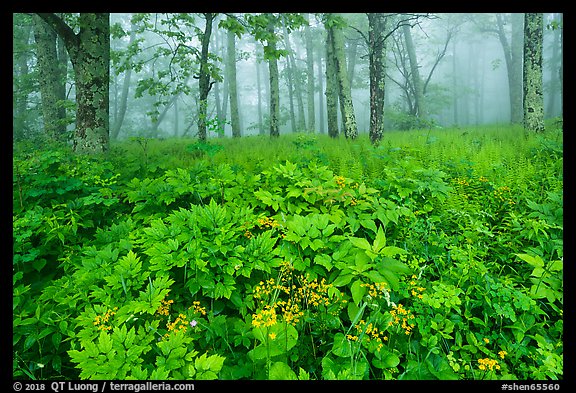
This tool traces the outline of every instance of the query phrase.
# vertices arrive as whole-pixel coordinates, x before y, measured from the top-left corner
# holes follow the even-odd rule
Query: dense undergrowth
[[[364,136],[353,142],[319,135],[286,135],[275,141],[263,136],[209,141],[133,139],[115,143],[106,157],[77,156],[64,148],[43,148],[22,144],[14,146],[13,175],[13,377],[29,379],[563,379],[563,148],[561,131],[552,128],[542,135],[525,136],[519,127],[486,127],[466,130],[432,130],[388,133],[379,147],[374,148]]]

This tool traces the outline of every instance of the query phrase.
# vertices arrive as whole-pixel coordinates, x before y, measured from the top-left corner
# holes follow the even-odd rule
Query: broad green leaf
[[[392,257],[396,255],[402,255],[407,254],[406,250],[403,249],[395,246],[389,246],[382,248],[380,251],[380,255],[387,257]]]
[[[360,303],[362,300],[366,290],[366,287],[361,285],[363,284],[361,280],[356,280],[351,286],[351,291],[353,300],[356,305],[360,305]]]
[[[257,327],[253,328],[252,332],[255,338],[259,340],[260,344],[255,348],[249,352],[249,356],[253,359],[265,359],[270,356],[271,357],[286,353],[296,345],[298,338],[298,332],[295,327],[289,324],[281,323],[276,323],[275,325],[268,327]]]
[[[551,263],[550,266],[549,270],[552,271],[559,271],[563,270],[563,261],[561,260],[556,260]]]
[[[395,354],[383,348],[378,353],[379,360],[378,358],[373,360],[373,364],[377,367],[382,369],[396,367],[400,362],[400,358]]]
[[[398,273],[407,274],[411,274],[412,270],[404,263],[392,258],[388,257],[384,257],[381,261],[376,263],[377,270],[381,273],[385,271],[390,271]]]
[[[377,227],[373,219],[365,219],[360,221],[360,225],[365,228],[369,229],[376,233],[377,231]]]
[[[32,266],[39,272],[43,269],[47,262],[44,258],[38,258],[40,259],[36,259],[32,262]]]
[[[381,275],[383,276],[384,280],[390,287],[394,291],[398,289],[400,280],[397,274],[389,270],[380,270]]]
[[[386,245],[386,237],[383,229],[381,225],[376,233],[376,237],[373,244],[372,249],[375,253],[379,253],[382,248]]]
[[[341,274],[331,283],[336,287],[338,287],[346,285],[354,278],[354,275],[349,273],[347,274]]]
[[[352,244],[356,247],[365,250],[371,250],[372,248],[369,242],[364,238],[350,237],[349,239]]]
[[[331,270],[333,266],[330,255],[322,254],[317,254],[314,258],[314,263],[323,266],[329,271]]]
[[[529,264],[535,267],[544,267],[544,261],[538,256],[532,256],[528,254],[516,254],[519,258],[523,260]]]
[[[339,332],[334,335],[334,341],[332,351],[336,356],[343,357],[350,357],[352,354],[352,342],[347,339],[343,333]]]
[[[269,380],[296,380],[298,379],[295,372],[285,363],[279,361],[272,364],[270,368],[269,376]]]
[[[366,307],[366,303],[362,304],[361,308],[355,304],[351,302],[348,302],[347,309],[347,313],[349,318],[351,322],[350,325],[350,329],[357,324],[357,323],[362,317],[364,310]]]

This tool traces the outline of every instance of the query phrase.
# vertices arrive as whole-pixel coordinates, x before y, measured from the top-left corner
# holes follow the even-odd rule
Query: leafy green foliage
[[[391,135],[389,145],[372,146],[367,139],[352,142],[294,135],[273,142],[237,139],[198,146],[193,156],[183,142],[176,146],[146,141],[126,156],[111,154],[108,161],[72,154],[63,149],[15,150],[13,176],[13,377],[35,379],[288,379],[562,379],[563,375],[563,218],[561,146],[553,136],[529,139],[511,129],[509,135],[480,130],[457,141],[438,130],[424,137],[418,133]],[[146,153],[146,167],[127,164]],[[169,151],[172,160],[159,162]]]

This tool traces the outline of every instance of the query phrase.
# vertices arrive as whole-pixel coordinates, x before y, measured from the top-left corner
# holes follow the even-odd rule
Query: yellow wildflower
[[[479,362],[478,368],[481,370],[485,370],[487,369],[491,371],[495,368],[497,370],[501,369],[500,368],[500,367],[497,360],[489,359],[490,358],[487,358],[483,359],[478,359],[478,364]]]

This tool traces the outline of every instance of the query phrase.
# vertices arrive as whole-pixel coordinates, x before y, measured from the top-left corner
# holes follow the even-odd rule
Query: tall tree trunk
[[[57,44],[57,35],[54,29],[39,16],[34,14],[34,34],[37,50],[37,62],[39,78],[39,83],[42,107],[43,121],[45,133],[50,139],[57,140],[62,140],[65,129],[62,123],[63,118],[60,101],[62,93],[62,79],[61,70],[58,59]]]
[[[372,143],[376,145],[380,142],[383,133],[384,119],[385,82],[385,40],[383,33],[386,28],[386,18],[380,13],[368,13],[369,31],[369,47],[368,51],[369,55],[370,102],[370,117],[369,136]]]
[[[269,60],[269,72],[270,94],[270,113],[269,117],[270,127],[270,136],[275,137],[279,137],[279,77],[277,60],[273,58]]]
[[[456,40],[454,40],[452,46],[452,94],[453,116],[453,122],[454,126],[459,125],[459,120],[458,95],[459,97],[458,90],[458,82],[457,75],[460,75],[457,71]]]
[[[110,135],[111,139],[117,139],[118,137],[124,120],[128,105],[128,98],[130,87],[131,78],[132,72],[132,68],[128,67],[125,72],[123,82],[121,95],[119,104],[117,114],[113,123],[110,131]],[[134,24],[131,26],[131,30],[129,39],[128,48],[134,42],[136,34],[136,27]],[[114,100],[117,102],[119,100]]]
[[[403,27],[403,31],[410,67],[412,82],[414,89],[414,100],[416,111],[415,115],[421,119],[425,119],[427,114],[426,113],[423,92],[423,85],[419,70],[419,67],[415,51],[415,47],[412,39],[411,28],[409,25],[405,24]]]
[[[358,132],[351,93],[351,88],[347,73],[344,49],[344,37],[342,29],[331,25],[328,29],[328,34],[332,36],[332,40],[334,60],[339,88],[339,98],[342,103],[342,116],[344,124],[344,133],[347,139],[354,139],[358,136]]]
[[[204,31],[201,35],[201,51],[199,79],[199,101],[198,126],[198,136],[201,141],[205,141],[207,138],[207,113],[208,95],[211,87],[210,80],[210,76],[208,64],[208,55],[210,39],[212,31],[212,26],[215,14],[211,13],[204,13],[205,21],[205,27]]]
[[[520,123],[522,120],[522,65],[523,16],[519,13],[515,13],[511,14],[511,21],[512,29],[509,42],[504,27],[504,22],[501,14],[497,13],[496,15],[497,35],[503,50],[507,71],[509,89],[510,109],[510,121],[513,123]]]
[[[109,87],[110,73],[109,69],[110,57],[110,13],[81,13],[79,19],[80,31],[76,34],[63,20],[53,13],[41,13],[40,16],[55,29],[57,33],[64,41],[74,69],[76,89],[76,101],[77,105],[76,122],[73,144],[74,151],[82,153],[95,153],[108,151],[109,143]]]
[[[326,95],[327,117],[328,136],[335,138],[339,135],[337,102],[338,100],[338,92],[339,88],[336,73],[335,57],[333,51],[332,34],[327,33],[326,40]]]
[[[219,122],[222,122],[224,118],[222,111],[222,100],[220,96],[220,83],[216,83],[214,86],[214,95],[216,110],[216,116]],[[223,128],[225,129],[225,123],[221,123],[223,124]]]
[[[179,135],[179,125],[180,125],[178,100],[177,99],[174,103],[174,137],[178,137]]]
[[[543,96],[542,73],[543,25],[543,15],[540,13],[525,13],[524,33],[525,37],[524,42],[524,65],[523,69],[524,95],[524,127],[526,131],[535,132],[544,132]]]
[[[563,114],[563,59],[563,15],[561,12],[560,17],[560,25],[559,29],[561,29],[560,46],[560,64],[558,74],[559,78],[560,90],[560,105],[561,103],[560,113]]]
[[[292,85],[294,94],[296,99],[297,110],[296,125],[296,131],[301,132],[306,130],[302,89],[299,76],[298,75],[298,70],[293,50],[291,46],[289,34],[285,19],[283,16],[282,21],[284,35],[285,47],[287,51],[288,58],[288,62],[287,72],[289,76],[289,80]]]
[[[280,115],[279,98],[279,76],[277,58],[277,52],[275,30],[275,22],[273,16],[268,15],[268,19],[267,32],[270,38],[267,42],[267,45],[269,56],[266,56],[266,49],[265,52],[265,57],[268,57],[270,93],[269,115],[270,137],[279,137],[279,119]]]
[[[347,64],[347,74],[349,82],[352,89],[354,78],[354,73],[357,60],[358,44],[358,40],[355,40],[351,42],[350,41],[346,49],[348,59]]]
[[[553,29],[552,49],[552,53],[549,65],[550,77],[550,92],[546,110],[545,113],[546,117],[552,117],[556,115],[557,90],[562,89],[562,81],[560,77],[560,68],[562,64],[562,55],[560,49],[562,40],[561,35],[562,31],[560,26]]]
[[[227,30],[227,59],[228,77],[230,101],[231,119],[232,137],[241,137],[240,120],[238,105],[237,79],[236,76],[236,58],[235,33],[231,30]]]
[[[294,106],[294,93],[292,71],[289,62],[285,69],[285,74],[288,90],[288,98],[290,118],[291,129],[293,133],[297,132],[296,116]]]
[[[28,88],[24,88],[22,81],[28,76],[29,70],[28,61],[30,57],[30,51],[26,50],[22,50],[17,56],[14,71],[13,85],[15,94],[13,96],[14,113],[13,116],[13,136],[15,140],[24,138],[28,131],[28,118],[27,113],[29,90]],[[32,31],[32,26],[28,24],[22,26],[23,34],[23,40],[22,40],[25,49],[29,44]]]
[[[261,66],[260,62],[257,58],[255,64],[256,68],[257,90],[257,103],[258,121],[258,125],[259,135],[265,135],[265,132],[263,122],[262,98],[261,75]]]
[[[314,80],[314,58],[312,38],[309,24],[305,24],[305,39],[306,53],[307,75],[307,99],[308,131],[314,133],[316,128],[315,121],[315,112],[314,89],[315,85]],[[309,14],[306,14],[306,20],[309,21]]]
[[[228,112],[229,94],[229,85],[228,83],[224,83],[223,90],[222,104],[221,115],[222,115],[221,120],[224,125],[224,129],[225,131],[226,127]],[[224,132],[221,136],[222,137],[226,136]]]
[[[475,96],[475,118],[476,126],[483,123],[484,91],[485,73],[485,54],[483,49],[478,47],[474,44],[475,52],[477,59],[476,66],[476,70],[474,74]]]
[[[317,81],[318,79],[318,103],[319,111],[318,109],[319,119],[319,131],[322,135],[325,133],[324,110],[324,90],[323,81],[324,79],[322,73],[322,51],[318,49],[317,53],[318,75]]]
[[[524,37],[523,32],[523,13],[512,13],[511,55],[512,65],[510,81],[509,83],[511,91],[510,95],[511,103],[511,121],[516,124],[520,124],[522,120],[523,95],[522,91],[522,81],[523,41]]]
[[[67,93],[66,86],[68,75],[68,68],[69,58],[65,44],[62,38],[59,35],[57,38],[57,53],[59,78],[57,88],[57,93],[58,101],[62,103],[67,100]],[[62,125],[64,132],[67,125],[64,121],[67,115],[66,105],[58,105],[58,117],[63,121]],[[64,14],[58,14],[61,19]]]

